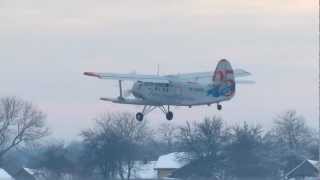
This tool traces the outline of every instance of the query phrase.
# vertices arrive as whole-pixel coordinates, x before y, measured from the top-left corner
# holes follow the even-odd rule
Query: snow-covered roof
[[[5,170],[0,168],[0,180],[14,180]]]
[[[319,161],[310,160],[306,160],[315,167],[318,168],[319,164]]]
[[[187,164],[186,157],[187,159],[187,154],[183,152],[175,152],[173,153],[172,153],[160,156],[157,162],[156,161],[155,169],[178,169],[182,167]]]
[[[25,171],[31,175],[33,175],[37,173],[37,170],[32,169],[28,168],[23,168]]]

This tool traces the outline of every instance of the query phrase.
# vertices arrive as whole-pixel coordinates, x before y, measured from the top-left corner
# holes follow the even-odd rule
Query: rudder
[[[230,63],[230,62],[225,59],[221,59],[223,60],[220,60],[217,66],[213,76],[213,84],[219,86],[219,95],[227,97],[230,97],[234,95],[235,93],[235,78],[233,69]]]

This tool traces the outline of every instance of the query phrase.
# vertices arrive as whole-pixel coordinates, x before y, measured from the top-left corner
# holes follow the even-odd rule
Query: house
[[[34,174],[32,174],[25,169],[27,168],[22,168],[20,169],[19,169],[16,173],[11,176],[13,176],[15,180],[36,180],[36,178],[32,175]]]
[[[318,161],[309,160],[305,160],[296,167],[286,174],[286,178],[290,180],[318,180],[319,178],[320,166],[320,162]]]
[[[40,170],[38,170],[27,168],[23,168],[23,170],[33,177],[34,180],[41,180],[46,179],[46,173]]]
[[[21,166],[14,164],[9,165],[7,164],[4,168],[5,171],[16,180],[36,180],[36,179],[29,171],[28,172],[26,168],[22,168]]]
[[[36,180],[30,172],[29,172],[24,168],[23,168],[22,164],[17,158],[13,157],[11,158],[9,158],[5,159],[4,164],[3,162],[2,168],[12,177],[16,180]]]
[[[159,157],[154,168],[156,170],[157,174],[157,178],[162,179],[160,178],[170,177],[172,173],[181,168],[187,164],[188,164],[187,158],[187,154],[183,152],[175,152],[169,154],[163,155]]]
[[[14,180],[14,179],[10,174],[9,176],[9,172],[8,174],[7,171],[3,170],[5,169],[0,168],[0,180]]]

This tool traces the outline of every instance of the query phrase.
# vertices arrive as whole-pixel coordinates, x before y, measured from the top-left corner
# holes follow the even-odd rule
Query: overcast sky
[[[48,114],[48,121],[53,133],[53,137],[69,139],[76,138],[82,130],[95,124],[93,118],[103,112],[129,111],[134,113],[141,110],[141,107],[126,105],[117,105],[99,101],[99,97],[118,97],[117,82],[105,81],[83,76],[82,71],[119,72],[133,72],[152,74],[156,73],[156,67],[159,63],[161,74],[214,70],[219,59],[228,58],[236,68],[243,68],[253,73],[252,79],[258,82],[254,85],[238,85],[236,97],[231,101],[224,103],[224,110],[218,113],[215,106],[210,107],[182,108],[175,109],[175,118],[172,123],[178,124],[190,120],[198,120],[208,116],[219,115],[230,125],[245,121],[270,127],[277,114],[289,109],[295,109],[306,118],[309,125],[316,127],[318,106],[317,63],[317,2],[313,0],[271,0],[267,1],[255,0],[106,0],[29,0],[25,1],[13,0],[0,0],[0,96],[17,96],[33,102]],[[155,126],[166,120],[161,112],[157,111],[148,116],[151,125]]]

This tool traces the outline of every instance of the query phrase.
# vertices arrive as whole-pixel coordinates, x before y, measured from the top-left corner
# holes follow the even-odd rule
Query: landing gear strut
[[[170,110],[170,106],[168,104],[167,108],[166,106],[160,106],[159,109],[166,115],[166,119],[169,121],[171,121],[173,118],[173,114]]]
[[[136,115],[136,119],[141,122],[142,121],[143,121],[144,116],[148,114],[157,108],[159,108],[165,115],[167,120],[172,120],[174,115],[173,116],[173,112],[170,111],[170,107],[169,105],[167,106],[149,106],[145,105],[142,111],[143,112],[138,112]]]

